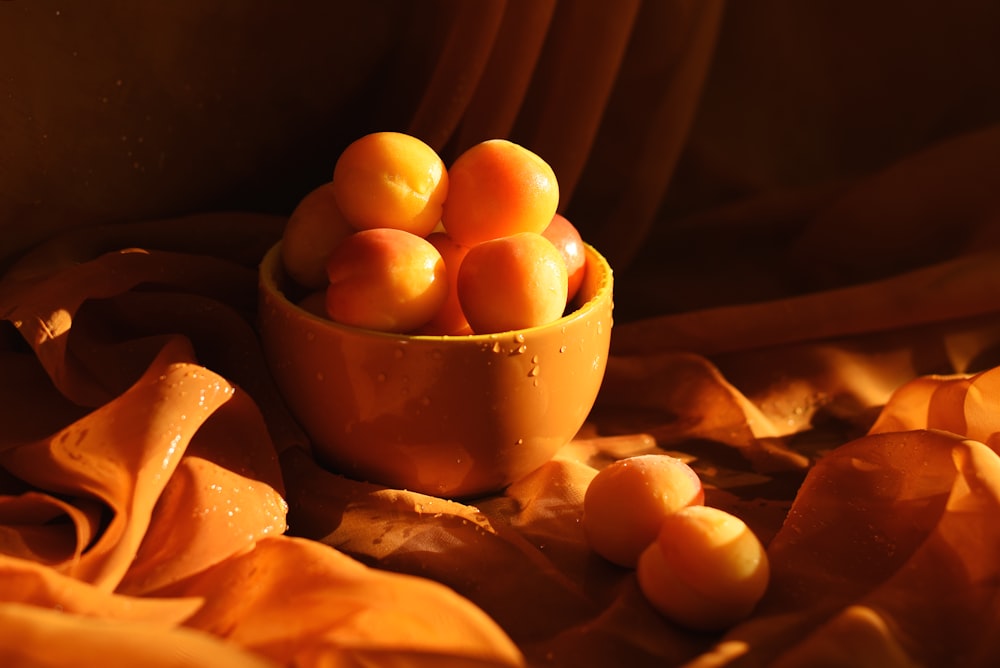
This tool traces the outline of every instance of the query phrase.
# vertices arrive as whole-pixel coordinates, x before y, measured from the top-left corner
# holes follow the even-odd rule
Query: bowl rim
[[[265,253],[258,266],[258,283],[261,288],[292,308],[296,312],[320,325],[348,334],[369,336],[396,342],[431,342],[435,343],[450,342],[491,343],[499,338],[525,338],[535,333],[567,326],[592,312],[598,303],[612,297],[613,283],[613,270],[604,256],[587,242],[583,244],[587,260],[587,274],[584,278],[584,286],[588,281],[592,261],[600,270],[599,282],[588,300],[554,321],[533,327],[481,334],[449,335],[411,334],[386,332],[342,324],[319,316],[303,308],[290,299],[278,283],[277,276],[290,280],[283,270],[280,260],[281,239]]]

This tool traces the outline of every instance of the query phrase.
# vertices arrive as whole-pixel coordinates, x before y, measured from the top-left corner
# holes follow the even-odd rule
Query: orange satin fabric
[[[5,665],[234,665],[633,666],[994,665],[997,660],[1000,454],[1000,270],[997,264],[999,97],[975,82],[990,58],[992,3],[971,3],[963,14],[879,5],[862,19],[838,2],[508,2],[378,3],[334,10],[319,3],[257,15],[190,2],[136,12],[107,2],[101,15],[40,2],[0,4],[0,61],[10,63],[11,101],[0,113],[12,161],[0,161],[3,278],[0,289],[0,660]],[[552,461],[497,495],[458,502],[352,480],[319,467],[267,374],[254,331],[256,262],[277,238],[291,203],[328,175],[337,146],[375,125],[416,132],[449,156],[481,138],[510,135],[551,161],[563,187],[562,208],[615,265],[618,312],[605,384],[586,426]],[[634,576],[589,552],[582,529],[582,496],[590,479],[609,461],[645,452],[670,452],[692,463],[707,487],[706,501],[742,516],[768,546],[774,580],[754,616],[721,635],[691,634],[660,617],[643,600]],[[948,75],[926,65],[935,56],[953,67]],[[235,203],[263,213],[220,212]],[[245,69],[223,56],[243,53]]]
[[[711,665],[779,660],[803,666],[832,649],[932,663],[951,657],[984,664],[997,651],[979,624],[996,613],[992,585],[999,542],[993,526],[1000,490],[997,420],[990,406],[1000,382],[994,368],[971,370],[996,347],[996,315],[742,350],[737,326],[727,350],[711,357],[642,341],[612,357],[602,394],[585,430],[551,462],[497,496],[461,503],[350,480],[319,468],[268,383],[246,306],[256,281],[250,267],[219,253],[168,250],[171,236],[183,227],[250,233],[263,246],[277,237],[282,219],[224,214],[133,226],[147,248],[65,258],[58,239],[16,265],[0,292],[3,312],[31,345],[6,347],[2,393],[7,424],[1,447],[4,589],[10,628],[75,638],[80,656],[106,651],[108,618],[148,639],[142,646],[121,646],[123,662],[188,645],[197,656],[247,653],[279,664],[325,660],[394,660],[437,665],[447,657],[496,664],[612,665],[620,660]],[[653,451],[670,451],[689,460],[708,486],[707,502],[739,513],[768,544],[775,578],[756,615],[721,638],[687,633],[657,616],[643,601],[631,572],[612,566],[589,552],[582,531],[582,495],[595,471],[615,458]],[[39,647],[8,637],[11,657],[31,658]],[[76,236],[121,240],[133,225]],[[839,293],[816,293],[810,306],[837,303]],[[214,370],[227,368],[244,380],[236,384]],[[626,325],[623,332],[662,325],[650,322]],[[928,368],[951,368],[947,376],[922,374]],[[723,313],[703,320],[716,330]]]

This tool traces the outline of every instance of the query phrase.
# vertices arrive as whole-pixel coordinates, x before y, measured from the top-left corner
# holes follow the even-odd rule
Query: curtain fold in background
[[[559,177],[561,196],[560,209],[571,214],[585,235],[616,264],[628,263],[646,236],[669,183],[689,129],[709,67],[724,6],[722,2],[545,2],[509,0],[472,7],[458,2],[431,75],[407,130],[452,157],[475,143],[494,137],[509,137],[543,156]]]

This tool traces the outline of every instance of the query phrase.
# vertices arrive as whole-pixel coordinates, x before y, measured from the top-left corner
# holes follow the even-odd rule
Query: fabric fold
[[[521,665],[521,653],[496,623],[470,602],[429,580],[377,572],[323,545],[286,536],[286,491],[278,451],[307,445],[271,383],[254,330],[255,264],[246,265],[241,246],[215,257],[177,248],[181,240],[158,225],[139,225],[136,238],[152,245],[108,250],[107,240],[122,241],[120,228],[95,230],[91,239],[78,232],[39,248],[14,267],[0,286],[0,313],[23,336],[23,350],[3,350],[5,375],[0,386],[7,407],[23,406],[27,420],[0,438],[0,547],[5,593],[2,615],[9,623],[7,658],[60,666],[67,657],[37,644],[53,637],[78,644],[81,661],[108,652],[117,633],[143,639],[143,643],[124,643],[114,651],[114,661],[174,665],[217,660],[226,665],[274,665],[370,662],[444,666],[447,661],[483,665]],[[207,237],[223,236],[248,219],[221,215]],[[257,219],[261,230],[271,229],[272,219]]]

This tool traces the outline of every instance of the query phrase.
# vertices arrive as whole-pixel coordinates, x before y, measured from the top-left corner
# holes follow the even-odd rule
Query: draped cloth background
[[[995,665],[997,658],[1000,468],[1000,272],[995,244],[1000,213],[1000,93],[990,77],[1000,57],[1000,10],[985,0],[947,9],[930,2],[663,2],[314,3],[252,8],[227,2],[144,5],[103,0],[82,7],[16,0],[0,3],[0,316],[0,653],[6,665],[75,665],[94,657],[109,665],[694,665]],[[507,135],[545,156],[560,177],[563,210],[616,268],[616,323],[605,385],[585,428],[552,461],[498,495],[460,503],[354,481],[318,467],[270,381],[254,336],[255,266],[297,199],[328,177],[339,148],[366,131],[389,128],[414,132],[450,158],[478,139]],[[768,546],[774,581],[753,617],[722,635],[691,634],[668,623],[644,603],[632,574],[589,553],[580,528],[582,494],[595,471],[616,458],[652,450],[687,458],[708,486],[707,501],[743,516]]]

